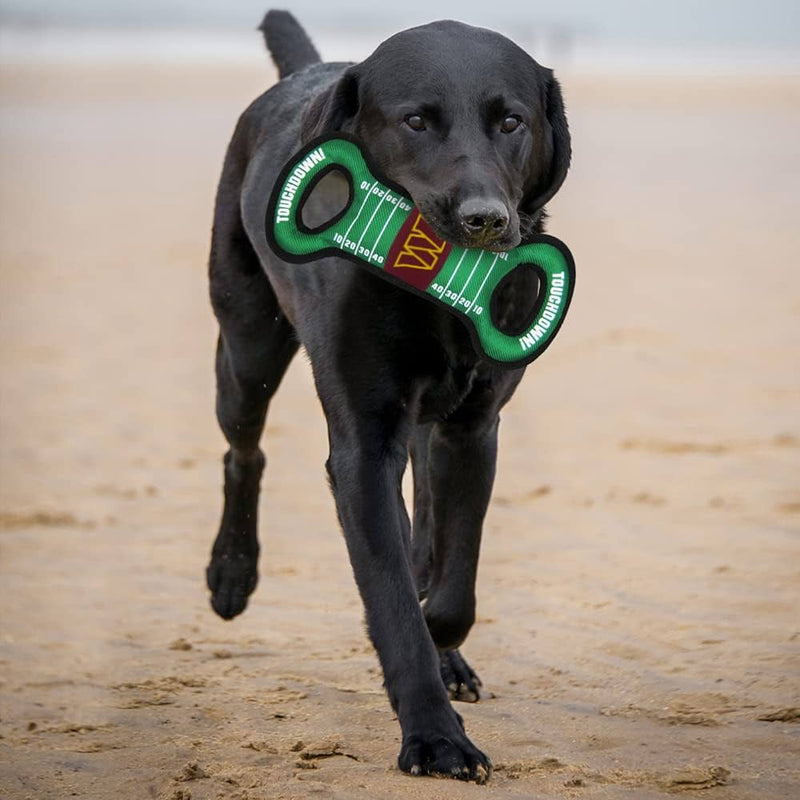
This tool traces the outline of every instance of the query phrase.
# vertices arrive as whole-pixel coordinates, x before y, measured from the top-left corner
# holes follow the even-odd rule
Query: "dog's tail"
[[[308,66],[320,62],[321,58],[306,32],[290,12],[282,10],[269,10],[258,29],[263,32],[266,44],[279,73],[279,77],[283,78]]]

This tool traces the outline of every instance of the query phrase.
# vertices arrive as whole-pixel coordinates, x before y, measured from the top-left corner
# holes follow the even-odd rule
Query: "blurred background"
[[[447,16],[504,32],[561,77],[573,138],[574,164],[550,209],[549,231],[569,244],[578,263],[575,299],[557,341],[534,366],[503,415],[499,467],[479,577],[479,617],[464,651],[484,680],[488,702],[462,709],[468,728],[499,766],[486,798],[575,796],[657,798],[676,788],[710,788],[724,800],[794,797],[798,784],[800,489],[800,4],[793,0],[436,2],[287,2],[327,60],[358,60],[398,29]],[[223,441],[214,418],[213,354],[216,338],[205,277],[215,183],[238,114],[277,79],[257,28],[267,7],[261,0],[0,0],[0,619],[0,693],[0,796],[161,798],[210,797],[406,798],[409,784],[393,770],[397,742],[324,476],[327,439],[308,364],[298,355],[270,409],[265,446],[270,463],[263,482],[261,583],[244,617],[226,625],[209,611],[203,572],[220,513]],[[327,758],[314,770],[298,769],[298,742],[330,736],[355,758]],[[437,798],[461,797],[464,788],[437,781]]]
[[[328,59],[357,60],[369,53],[376,43],[400,29],[437,19],[451,18],[501,31],[537,54],[542,63],[592,74],[636,71],[645,74],[720,74],[741,73],[796,74],[800,44],[800,8],[791,0],[769,0],[765,2],[710,0],[678,0],[672,4],[631,0],[609,0],[601,4],[585,0],[509,2],[490,8],[476,0],[443,0],[434,4],[413,0],[401,4],[377,5],[355,0],[327,4],[312,0],[298,0],[286,5],[315,30],[316,37],[324,37]],[[65,0],[4,0],[2,5],[3,49],[5,58],[92,60],[143,59],[161,61],[217,59],[252,64],[262,59],[258,38],[248,35],[264,12],[263,3],[253,0],[225,3],[220,0],[144,0],[133,5],[122,0],[79,2]]]

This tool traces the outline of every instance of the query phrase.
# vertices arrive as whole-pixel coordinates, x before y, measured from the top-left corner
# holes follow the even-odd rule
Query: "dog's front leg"
[[[332,409],[326,404],[331,449],[327,467],[356,580],[365,607],[368,630],[382,665],[388,695],[402,728],[403,742],[398,764],[402,770],[414,774],[440,774],[484,783],[492,769],[488,758],[473,745],[464,732],[463,723],[452,708],[440,676],[439,659],[421,611],[411,573],[407,543],[402,529],[399,485],[405,465],[408,422],[401,407],[376,411],[373,402],[371,410],[344,408],[341,403]]]

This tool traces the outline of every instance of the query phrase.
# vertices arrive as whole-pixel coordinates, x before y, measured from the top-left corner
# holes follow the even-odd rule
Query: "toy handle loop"
[[[469,315],[483,348],[489,356],[508,363],[508,358],[500,355],[503,351],[514,349],[521,352],[520,367],[529,362],[524,353],[543,346],[536,343],[543,339],[546,345],[554,336],[562,321],[568,305],[574,283],[574,266],[570,255],[559,241],[548,237],[552,241],[541,241],[521,246],[509,252],[507,261],[503,264],[503,268],[487,278],[489,303],[485,313],[478,316]],[[499,329],[492,318],[493,298],[499,286],[510,273],[523,266],[531,267],[538,273],[540,285],[532,320],[523,331],[515,335],[509,335]]]
[[[295,167],[285,177],[280,191],[275,194],[273,238],[276,245],[288,256],[309,256],[335,244],[330,229],[339,221],[348,226],[358,214],[358,205],[355,201],[354,183],[369,178],[371,184],[375,180],[370,172],[358,146],[349,140],[334,139],[308,151],[303,158],[295,162]],[[348,202],[342,210],[320,226],[310,229],[302,221],[303,206],[320,180],[331,171],[341,172],[348,181],[350,188]]]

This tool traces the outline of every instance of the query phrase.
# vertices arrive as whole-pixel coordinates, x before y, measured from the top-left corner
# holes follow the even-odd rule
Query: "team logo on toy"
[[[390,249],[384,269],[407,283],[424,290],[431,282],[444,264],[453,246],[439,238],[415,208],[398,233]]]
[[[411,229],[394,262],[393,266],[414,269],[433,270],[446,246],[446,242],[438,240],[427,234],[423,227],[424,221],[417,212],[412,224]]]

